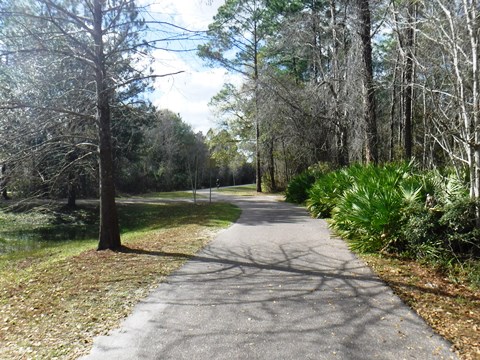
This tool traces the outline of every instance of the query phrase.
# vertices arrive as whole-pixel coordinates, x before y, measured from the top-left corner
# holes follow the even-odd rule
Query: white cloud
[[[175,112],[180,114],[183,120],[192,125],[193,130],[206,132],[210,128],[215,125],[208,107],[208,103],[213,96],[221,89],[225,80],[225,71],[222,69],[215,69],[199,71],[193,71],[189,68],[185,68],[185,73],[165,78],[160,79],[156,81],[156,95],[153,101],[158,108],[167,108]]]
[[[209,100],[219,92],[225,82],[231,82],[238,83],[238,76],[226,74],[226,70],[219,68],[206,68],[201,60],[192,53],[185,54],[158,50],[154,54],[155,59],[154,69],[156,74],[165,74],[184,71],[180,74],[156,79],[155,86],[156,91],[150,97],[155,106],[168,109],[180,114],[183,120],[191,125],[195,131],[201,131],[206,133],[208,129],[215,126],[215,121],[208,107]],[[172,0],[165,0],[151,5],[152,15],[165,17],[176,25],[195,30],[206,29],[223,0],[213,0],[211,5],[207,4],[207,0],[178,1]]]
[[[213,16],[216,14],[218,7],[224,3],[224,0],[165,0],[156,2],[153,0],[142,0],[146,3],[150,4],[151,11],[155,14],[161,14],[165,17],[169,18],[176,25],[185,27],[194,30],[206,30],[208,26],[212,21]]]

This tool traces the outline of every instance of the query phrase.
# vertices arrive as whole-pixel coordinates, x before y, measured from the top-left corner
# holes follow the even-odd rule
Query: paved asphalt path
[[[331,235],[324,221],[311,219],[303,208],[280,202],[274,197],[261,196],[238,198],[233,201],[244,210],[238,222],[220,234],[208,247],[173,275],[154,292],[137,306],[120,328],[95,340],[93,351],[83,359],[173,359],[178,360],[253,359],[280,360],[295,359],[456,359],[448,343],[435,334],[429,327],[394,295],[391,290],[348,250],[344,242]]]

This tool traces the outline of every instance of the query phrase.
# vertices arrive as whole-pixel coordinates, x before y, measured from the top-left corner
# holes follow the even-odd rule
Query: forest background
[[[259,161],[258,175],[266,190],[282,189],[294,175],[319,162],[326,162],[338,166],[361,162],[379,163],[414,159],[421,168],[450,167],[459,177],[468,181],[472,195],[478,197],[479,186],[478,105],[478,23],[476,1],[280,1],[258,1],[227,1],[220,8],[207,33],[190,33],[166,23],[149,24],[141,7],[130,1],[111,1],[131,12],[131,25],[123,31],[130,36],[130,53],[126,39],[103,35],[104,47],[112,46],[105,73],[111,82],[111,109],[113,156],[117,189],[122,192],[177,189],[190,187],[189,173],[197,163],[203,187],[207,185],[207,169],[212,166],[210,158],[217,159],[215,172],[224,184],[252,180],[247,164]],[[97,144],[95,128],[95,88],[87,57],[78,50],[82,45],[59,35],[79,24],[54,22],[52,16],[70,16],[59,10],[84,11],[80,2],[42,1],[3,2],[0,67],[2,127],[1,135],[3,171],[11,189],[18,193],[54,196],[93,196],[97,191]],[[152,108],[145,96],[153,78],[169,74],[149,74],[149,51],[181,37],[204,36],[205,40],[198,53],[206,60],[243,75],[244,81],[240,87],[228,83],[211,101],[220,126],[207,134],[197,134],[172,111]],[[152,28],[158,37],[152,40]],[[111,27],[124,24],[111,22]],[[125,47],[121,55],[119,44]]]
[[[480,149],[477,2],[472,0],[442,1],[413,1],[227,0],[219,9],[207,32],[197,32],[148,18],[148,6],[125,0],[65,1],[40,0],[36,1],[3,1],[0,11],[0,64],[2,188],[5,199],[9,196],[7,190],[19,197],[66,197],[72,207],[77,197],[100,196],[100,249],[120,247],[114,200],[115,194],[206,187],[218,178],[223,185],[251,182],[255,176],[258,192],[283,190],[293,177],[317,163],[327,163],[332,169],[357,163],[375,164],[413,160],[420,170],[440,169],[464,184],[471,199],[478,200],[480,189]],[[211,65],[220,66],[243,77],[242,85],[227,84],[210,102],[217,115],[218,127],[204,134],[195,132],[174,112],[153,107],[145,95],[155,80],[176,74],[152,72],[153,50],[168,50],[167,43],[193,38],[204,40],[197,50],[199,56]]]

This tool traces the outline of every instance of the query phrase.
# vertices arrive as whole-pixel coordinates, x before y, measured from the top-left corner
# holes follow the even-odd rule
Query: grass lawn
[[[262,195],[262,193],[260,193],[260,194],[256,192],[256,185],[254,184],[250,184],[248,185],[244,185],[229,187],[224,187],[217,190],[214,190],[224,194],[240,196],[251,196]]]
[[[239,196],[260,196],[268,194],[272,195],[272,193],[265,192],[259,193],[256,192],[256,184],[251,184],[247,185],[242,185],[230,187],[224,187],[213,191],[217,191],[223,194]],[[274,195],[284,195],[284,193],[282,192],[276,192],[278,193],[274,193]]]
[[[151,198],[170,199],[186,199],[193,200],[193,196],[192,192],[188,191],[173,191],[171,192],[159,192],[151,193],[135,196],[132,197],[135,198],[146,198],[153,199]],[[206,198],[206,197],[202,195],[197,193],[197,198]],[[127,197],[131,198],[130,196]]]
[[[93,338],[117,326],[121,320],[130,313],[132,306],[149,293],[166,276],[179,267],[207,243],[219,229],[226,227],[238,218],[240,210],[233,205],[221,203],[195,205],[190,203],[176,203],[138,204],[119,204],[119,213],[124,250],[120,252],[95,251],[97,241],[92,239],[51,243],[42,248],[0,255],[0,359],[75,359],[90,349]],[[85,205],[79,213],[87,214],[82,224],[96,231],[96,209]],[[9,216],[11,221],[16,216],[23,229],[32,224],[27,215],[0,213],[2,219]],[[41,216],[34,225],[28,231],[50,227]],[[78,220],[76,214],[70,214],[70,218]],[[46,214],[46,219],[51,220],[51,214]]]

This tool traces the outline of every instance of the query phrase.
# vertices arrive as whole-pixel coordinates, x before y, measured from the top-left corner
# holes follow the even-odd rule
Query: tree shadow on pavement
[[[136,339],[138,345],[137,358],[187,359],[353,359],[442,359],[457,358],[449,350],[450,345],[438,336],[385,285],[367,266],[348,250],[343,240],[331,238],[326,222],[307,217],[305,209],[288,204],[255,198],[234,201],[245,211],[232,230],[221,234],[215,241],[195,256],[168,252],[131,249],[126,251],[161,257],[170,256],[190,259],[187,263],[168,278],[151,296],[141,303],[140,316],[143,322],[135,327],[142,335],[142,340]],[[421,289],[434,292],[439,289]]]
[[[439,359],[446,355],[454,357],[448,350],[448,344],[437,338],[424,322],[404,305],[383,282],[354,257],[342,261],[319,252],[317,248],[308,247],[294,255],[290,256],[290,251],[279,246],[272,256],[272,261],[260,259],[247,249],[242,252],[225,251],[219,255],[217,248],[213,253],[208,248],[169,278],[167,287],[153,300],[169,305],[161,319],[153,320],[156,331],[168,331],[168,336],[157,344],[165,354],[173,353],[186,344],[193,347],[208,340],[211,359],[222,359],[220,343],[231,341],[230,337],[246,336],[245,341],[240,347],[248,350],[251,344],[256,344],[257,351],[270,351],[272,341],[286,358],[308,358],[329,359],[337,356],[344,359],[365,359],[377,356],[384,359],[396,359],[406,357]],[[154,253],[159,256],[178,256],[182,254]],[[193,317],[178,318],[178,314],[193,314]],[[294,357],[288,357],[289,351],[293,351]],[[251,356],[246,358],[268,358]],[[284,358],[276,355],[270,358]],[[209,339],[216,339],[212,344]],[[320,350],[324,355],[318,356]]]

